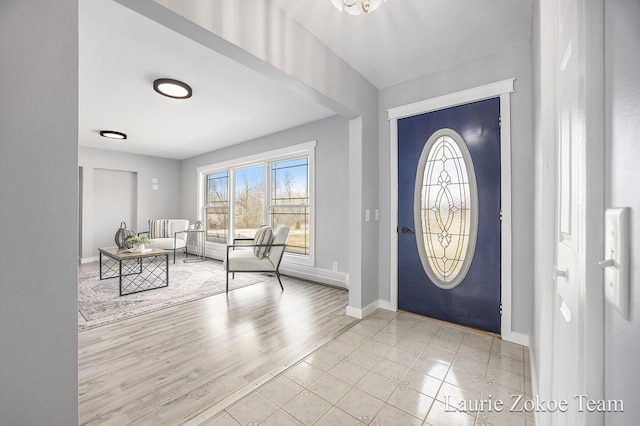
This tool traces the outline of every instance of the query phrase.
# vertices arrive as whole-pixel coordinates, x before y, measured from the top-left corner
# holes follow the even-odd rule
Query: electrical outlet
[[[332,267],[333,271],[338,271],[338,262],[334,261]]]

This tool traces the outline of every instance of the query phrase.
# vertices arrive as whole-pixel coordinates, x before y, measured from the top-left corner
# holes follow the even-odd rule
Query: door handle
[[[404,226],[399,230],[404,234],[415,234],[415,232],[405,226]]]
[[[561,270],[557,269],[557,266],[554,266],[553,276],[553,280],[555,280],[560,277],[562,277],[566,279],[568,276],[568,271],[566,270]]]

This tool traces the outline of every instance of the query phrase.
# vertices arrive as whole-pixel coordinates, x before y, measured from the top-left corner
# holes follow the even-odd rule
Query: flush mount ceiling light
[[[156,79],[153,84],[154,90],[159,93],[163,95],[171,98],[180,99],[184,99],[188,98],[192,96],[192,90],[190,86],[183,82],[177,80],[171,79],[164,78],[160,79]]]
[[[103,130],[99,132],[102,137],[113,139],[123,140],[127,139],[127,135],[124,133],[116,131],[110,130]]]
[[[359,15],[363,13],[368,13],[372,12],[377,9],[380,5],[387,0],[331,0],[332,4],[340,11],[345,11],[352,15]]]

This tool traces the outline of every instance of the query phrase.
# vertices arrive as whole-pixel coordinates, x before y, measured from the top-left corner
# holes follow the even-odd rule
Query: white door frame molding
[[[491,98],[500,97],[501,131],[501,144],[500,148],[501,164],[501,193],[502,215],[501,250],[501,302],[502,306],[501,333],[502,339],[527,346],[529,345],[529,336],[511,331],[512,313],[512,236],[511,227],[512,221],[511,210],[511,140],[510,95],[514,90],[514,78],[445,95],[393,108],[387,110],[390,127],[390,149],[389,156],[390,178],[390,277],[390,309],[398,310],[398,284],[397,275],[398,261],[397,254],[398,198],[397,194],[398,176],[397,152],[398,144],[397,123],[399,119]]]

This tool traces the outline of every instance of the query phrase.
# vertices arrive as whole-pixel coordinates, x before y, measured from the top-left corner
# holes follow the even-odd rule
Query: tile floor
[[[380,310],[318,349],[297,363],[222,411],[207,424],[218,425],[428,425],[436,426],[453,425],[534,425],[534,416],[520,410],[522,402],[512,412],[510,408],[516,397],[523,396],[522,400],[531,399],[530,365],[526,348],[488,335],[415,315]],[[498,400],[504,402],[504,408],[500,409]]]

